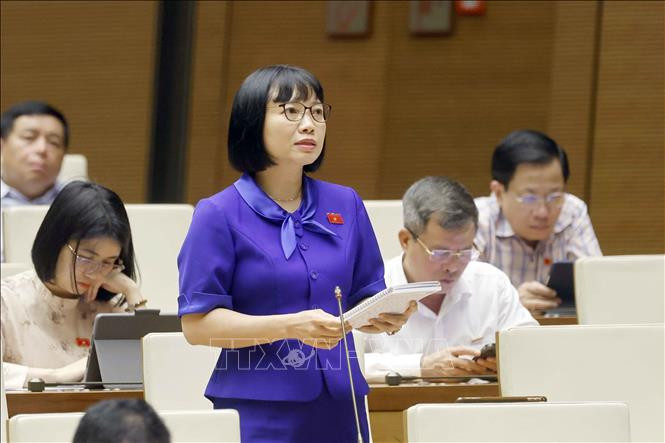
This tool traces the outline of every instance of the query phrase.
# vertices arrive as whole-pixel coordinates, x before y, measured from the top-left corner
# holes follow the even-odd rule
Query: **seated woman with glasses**
[[[32,258],[34,269],[3,279],[1,284],[2,322],[1,326],[3,374],[6,388],[21,388],[32,378],[40,378],[49,383],[76,382],[82,380],[89,351],[93,322],[97,313],[130,311],[146,303],[135,281],[134,253],[129,221],[123,204],[117,193],[94,183],[77,181],[65,186],[51,205],[37,233],[32,250]]]
[[[517,292],[504,273],[491,265],[475,261],[480,256],[473,242],[478,224],[478,213],[473,198],[461,184],[444,177],[426,177],[413,184],[403,196],[404,226],[397,235],[404,253],[386,262],[385,283],[390,286],[423,281],[440,281],[442,292],[425,297],[418,302],[418,309],[399,332],[391,336],[366,336],[365,341],[365,374],[369,381],[383,381],[388,372],[396,372],[405,377],[423,377],[492,375],[496,373],[496,357],[480,358],[480,349],[495,342],[495,333],[515,326],[538,325],[521,303]]]
[[[297,67],[281,65],[262,68],[249,75],[236,94],[230,117],[228,148],[230,163],[243,174],[233,185],[198,203],[178,260],[180,276],[179,312],[185,336],[190,343],[223,348],[205,393],[215,407],[239,410],[242,441],[327,442],[358,441],[350,384],[334,288],[340,286],[344,311],[385,288],[379,248],[362,201],[354,189],[310,178],[307,173],[317,170],[323,160],[331,106],[324,102],[323,89],[312,73]],[[351,365],[363,441],[369,441],[364,398],[369,389],[354,357]],[[412,311],[376,319],[365,330],[377,333],[399,330]],[[349,346],[353,353],[352,334],[348,334]]]

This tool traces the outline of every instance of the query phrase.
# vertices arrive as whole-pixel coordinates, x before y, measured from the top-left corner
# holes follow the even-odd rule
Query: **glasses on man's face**
[[[562,207],[564,200],[564,192],[553,192],[543,197],[538,195],[529,193],[516,196],[516,200],[526,207],[530,208],[534,208],[538,206],[541,201],[548,207]]]
[[[68,244],[67,246],[75,258],[76,269],[81,271],[86,274],[94,274],[98,273],[102,275],[107,275],[114,271],[122,271],[125,266],[121,263],[110,263],[97,261],[91,258],[85,257],[79,254]]]
[[[437,263],[446,263],[450,261],[454,258],[456,258],[461,262],[465,263],[477,259],[481,253],[474,247],[467,249],[454,251],[446,249],[438,249],[430,250],[419,237],[412,233],[411,233],[414,238],[422,247],[429,256],[430,261]]]
[[[304,116],[306,111],[309,110],[314,121],[321,123],[325,123],[330,115],[331,109],[331,105],[324,103],[318,103],[308,107],[301,103],[295,102],[277,105],[283,109],[283,113],[288,121],[299,122]]]

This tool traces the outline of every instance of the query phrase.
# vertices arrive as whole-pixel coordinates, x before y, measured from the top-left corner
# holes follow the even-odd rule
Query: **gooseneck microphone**
[[[104,382],[100,381],[90,382],[60,382],[56,383],[46,382],[40,378],[33,378],[28,381],[27,387],[29,392],[43,392],[46,387],[73,386],[84,386],[82,387],[91,386],[98,387],[106,385],[141,385],[142,381],[124,382]]]
[[[342,295],[340,287],[336,286],[334,291],[338,304],[340,321],[342,327],[344,347],[351,390],[353,407],[355,418],[357,432],[358,442],[363,443],[362,435],[360,425],[358,409],[356,403],[356,399],[354,386],[349,353],[347,341],[344,317],[341,301]]]

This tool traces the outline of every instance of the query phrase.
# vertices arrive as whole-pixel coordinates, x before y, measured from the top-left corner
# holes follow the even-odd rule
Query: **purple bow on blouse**
[[[304,229],[322,234],[333,236],[337,235],[313,219],[317,209],[316,203],[317,199],[315,188],[311,186],[308,177],[303,176],[303,200],[300,207],[294,213],[289,213],[278,205],[260,188],[249,174],[244,174],[234,184],[241,197],[259,216],[274,222],[281,223],[281,243],[283,252],[287,260],[291,257],[296,247],[296,236],[302,237]]]

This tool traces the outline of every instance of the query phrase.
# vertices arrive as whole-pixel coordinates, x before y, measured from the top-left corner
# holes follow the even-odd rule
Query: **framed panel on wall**
[[[410,15],[409,28],[411,33],[415,35],[446,35],[452,32],[452,0],[412,0],[410,3]]]
[[[329,36],[338,37],[364,37],[369,35],[371,31],[371,2],[363,0],[349,0],[345,1],[329,0],[326,6],[326,31]]]

